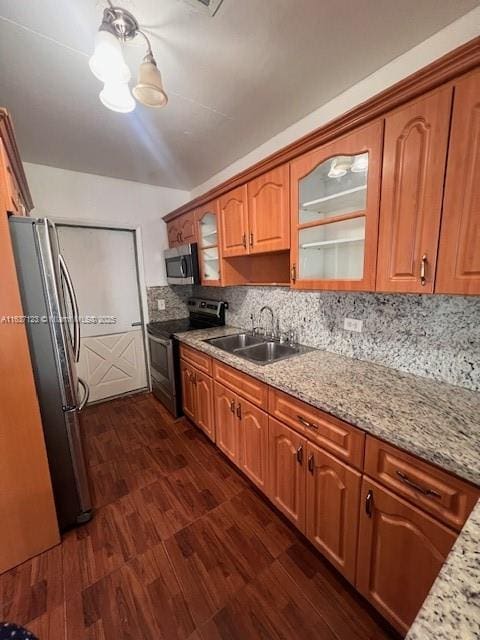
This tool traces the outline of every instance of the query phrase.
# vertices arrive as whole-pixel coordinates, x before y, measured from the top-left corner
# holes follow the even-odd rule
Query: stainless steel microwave
[[[165,250],[164,254],[166,270],[166,276],[168,284],[179,285],[186,285],[199,284],[199,276],[198,255],[197,244],[188,244]]]

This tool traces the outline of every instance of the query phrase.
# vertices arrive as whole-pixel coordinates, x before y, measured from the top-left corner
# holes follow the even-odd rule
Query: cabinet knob
[[[291,281],[294,283],[296,282],[296,266],[294,263],[291,268],[291,274],[290,272],[291,277]]]
[[[309,472],[313,475],[314,474],[315,466],[314,456],[315,455],[311,454],[308,459],[308,468]]]
[[[241,404],[239,403],[237,407],[236,416],[237,414],[238,419],[242,420],[242,413]]]
[[[233,414],[235,413],[235,400],[232,400],[230,404],[230,409]]]
[[[303,464],[303,446],[299,446],[297,449],[296,454],[297,460],[299,464]]]
[[[250,233],[250,247],[253,247],[254,245],[254,237],[253,233]]]
[[[245,249],[246,247],[247,249],[247,236],[245,232],[242,237],[242,243]]]
[[[372,517],[373,501],[373,491],[369,490],[366,497],[365,502],[365,509],[366,515],[370,518]]]
[[[425,286],[426,284],[426,276],[427,258],[427,254],[423,254],[421,261],[420,274],[420,280],[421,286]]]

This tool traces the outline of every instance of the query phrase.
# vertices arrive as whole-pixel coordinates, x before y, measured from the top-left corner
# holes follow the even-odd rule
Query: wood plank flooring
[[[83,419],[86,452],[96,513],[91,523],[65,534],[61,545],[0,576],[0,619],[23,624],[42,640],[241,640],[259,639],[384,640],[398,637],[315,550],[252,487],[195,427],[185,419],[175,422],[150,394],[141,394],[88,408]]]

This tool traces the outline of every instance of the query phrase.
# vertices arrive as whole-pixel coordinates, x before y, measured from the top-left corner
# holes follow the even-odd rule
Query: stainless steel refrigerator
[[[34,373],[59,524],[61,530],[90,520],[92,508],[80,430],[80,413],[88,399],[88,385],[78,377],[76,364],[79,360],[80,350],[80,318],[74,288],[66,265],[60,251],[55,225],[47,219],[10,217],[10,228]]]

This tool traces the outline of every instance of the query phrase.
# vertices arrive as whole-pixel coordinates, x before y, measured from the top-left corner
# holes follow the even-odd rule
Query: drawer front
[[[227,387],[234,391],[253,404],[266,410],[268,406],[268,387],[263,383],[226,365],[214,360],[213,367],[214,375],[214,379],[220,382]]]
[[[363,469],[365,433],[346,423],[280,391],[270,388],[269,393],[269,413],[273,416],[306,436],[311,440],[340,459],[359,469]]]
[[[365,462],[365,471],[368,475],[407,499],[416,506],[421,508],[457,530],[461,529],[480,495],[480,491],[459,479],[411,455],[383,442],[367,435]]]
[[[180,347],[180,357],[188,363],[193,365],[203,372],[210,376],[212,375],[212,358],[205,354],[182,344]]]

